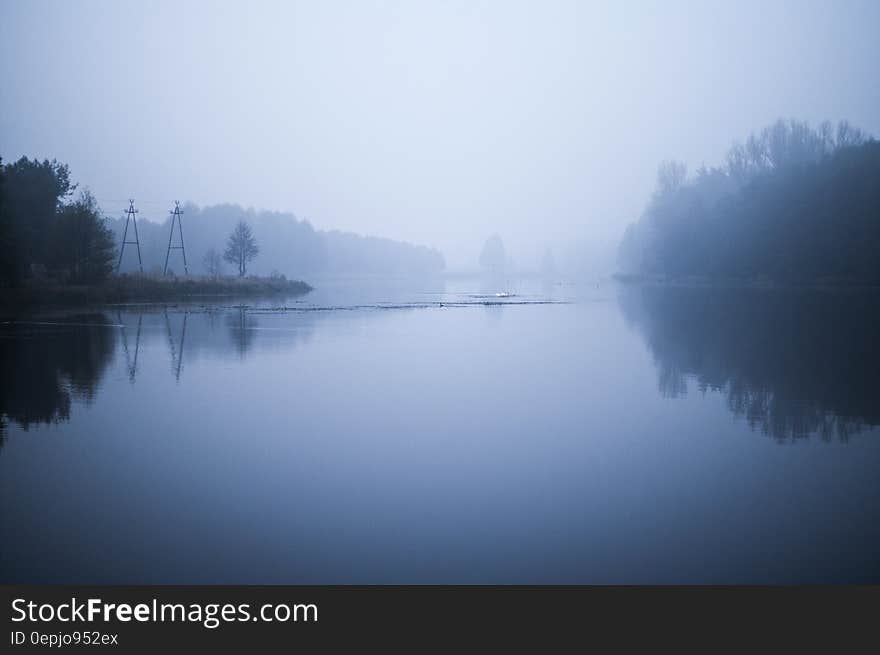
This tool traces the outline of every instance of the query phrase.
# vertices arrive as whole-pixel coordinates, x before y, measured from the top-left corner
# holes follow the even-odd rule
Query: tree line
[[[103,217],[95,197],[86,189],[75,195],[78,186],[71,181],[69,166],[55,161],[23,158],[5,167],[0,159],[0,246],[3,254],[0,281],[5,286],[15,286],[30,278],[48,278],[61,283],[88,284],[101,282],[111,274],[116,263],[117,241],[121,243]],[[239,277],[246,274],[248,264],[260,252],[249,226],[240,221],[227,240],[223,259],[236,266]]]
[[[102,280],[112,271],[115,248],[113,234],[104,223],[95,199],[87,189],[75,196],[77,185],[72,182],[68,167],[54,160],[30,160],[24,157],[6,166],[0,160],[0,246],[2,253],[1,283],[7,286],[19,284],[24,279],[40,275],[50,275],[65,282],[88,283]]]
[[[189,263],[201,263],[201,272],[216,277],[228,271],[241,276],[248,274],[301,276],[315,274],[433,275],[445,268],[443,257],[437,250],[386,239],[339,232],[315,230],[310,223],[290,213],[257,211],[230,204],[199,207],[190,203],[184,205],[184,233]],[[49,279],[58,283],[95,284],[107,278],[115,269],[125,226],[125,217],[105,218],[96,198],[87,190],[80,190],[72,180],[68,166],[57,161],[22,158],[10,164],[0,163],[0,286],[17,286],[29,279]],[[169,221],[146,220],[142,210],[137,225],[145,273],[161,273],[168,243]],[[134,246],[126,246],[120,269],[125,274],[140,270]],[[172,259],[171,270],[180,264]]]
[[[314,228],[310,222],[292,213],[250,209],[228,203],[204,206],[185,202],[183,219],[188,261],[191,269],[212,276],[238,272],[238,264],[224,259],[224,245],[239,223],[247,224],[259,248],[259,256],[247,265],[248,274],[270,276],[275,273],[298,279],[321,275],[430,276],[438,273],[445,268],[444,258],[436,249],[383,238]],[[150,272],[164,260],[170,227],[170,218],[161,222],[140,219],[145,215],[152,217],[145,210],[139,215],[138,226],[145,271]],[[132,272],[137,270],[137,257],[130,255],[127,247],[121,271]],[[124,216],[107,221],[120,241],[125,223]],[[169,267],[178,270],[182,263],[173,256]]]
[[[619,264],[628,273],[719,278],[760,279],[792,283],[809,283],[832,280],[863,284],[880,284],[880,150],[880,143],[843,120],[836,127],[827,122],[814,129],[804,122],[781,119],[740,143],[734,143],[721,166],[699,168],[691,178],[683,162],[663,162],[658,169],[657,187],[640,220],[628,228],[620,245]]]

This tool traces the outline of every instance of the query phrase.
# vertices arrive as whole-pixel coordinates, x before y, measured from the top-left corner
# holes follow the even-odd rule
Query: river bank
[[[675,287],[779,289],[854,291],[879,291],[879,285],[847,278],[824,277],[810,280],[774,280],[767,277],[753,277],[749,278],[698,276],[679,276],[655,274],[643,274],[615,273],[611,278],[619,283],[629,285]]]
[[[162,277],[135,275],[122,275],[113,277],[102,283],[87,285],[67,285],[43,281],[34,281],[15,288],[0,289],[0,308],[8,310],[23,307],[48,306],[78,306],[111,304],[135,302],[167,302],[216,297],[263,297],[306,294],[313,288],[304,281],[289,280],[284,277],[249,277],[245,278],[188,276],[184,277]]]

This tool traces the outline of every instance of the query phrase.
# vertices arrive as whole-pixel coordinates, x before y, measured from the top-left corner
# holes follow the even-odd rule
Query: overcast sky
[[[146,218],[162,218],[174,198],[204,204],[228,201],[258,208],[292,211],[319,228],[338,228],[438,246],[454,267],[472,262],[489,233],[498,232],[520,263],[531,264],[549,244],[558,250],[573,242],[606,243],[615,240],[629,221],[637,218],[652,189],[659,160],[675,157],[695,166],[718,163],[730,142],[781,116],[812,121],[846,118],[875,135],[880,134],[880,2],[605,2],[333,2],[55,2],[0,0],[0,153],[7,162],[22,155],[55,158],[70,164],[75,179],[93,190],[106,211],[116,213],[134,196]]]

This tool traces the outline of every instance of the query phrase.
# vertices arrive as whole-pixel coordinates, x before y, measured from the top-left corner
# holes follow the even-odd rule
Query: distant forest
[[[86,190],[78,193],[67,165],[54,161],[22,158],[9,164],[0,163],[0,286],[17,286],[31,279],[46,279],[65,284],[94,284],[106,279],[115,269],[126,218],[107,218],[93,195]],[[344,275],[431,275],[444,269],[444,259],[437,250],[386,239],[339,232],[315,230],[307,221],[298,220],[293,214],[251,210],[228,204],[200,208],[191,204],[184,205],[183,230],[189,273],[218,273],[205,270],[208,262],[221,273],[234,273],[229,266],[217,262],[230,234],[241,220],[251,226],[260,254],[248,267],[248,274],[300,276],[322,273]],[[156,217],[143,210],[136,216],[144,273],[162,273],[171,224],[165,209],[156,211],[165,219],[162,223],[143,219]],[[135,246],[126,245],[120,272],[133,272],[139,270]],[[180,250],[172,250],[168,269],[181,276],[184,271]],[[134,241],[134,229],[130,226],[127,240]],[[177,233],[173,245],[179,245]]]
[[[690,178],[683,163],[666,161],[659,167],[657,188],[640,220],[628,228],[619,249],[619,266],[626,273],[680,277],[726,278],[791,283],[833,282],[880,285],[880,143],[843,121],[835,127],[826,121],[815,130],[804,122],[779,120],[741,143],[732,145],[722,167],[702,167]]]
[[[315,230],[308,221],[298,219],[294,214],[246,209],[234,204],[223,204],[201,207],[188,203],[183,206],[183,232],[190,272],[209,273],[204,267],[205,256],[210,249],[221,253],[228,236],[240,220],[250,225],[260,250],[259,255],[248,267],[249,274],[269,275],[275,272],[291,277],[302,277],[315,274],[402,275],[430,275],[442,271],[445,266],[443,256],[435,249],[387,239],[333,231]],[[144,272],[160,272],[164,263],[170,230],[170,216],[160,223],[139,218],[138,227]],[[121,269],[124,273],[137,271],[137,258],[133,247],[127,245]],[[115,243],[120,243],[126,220],[124,216],[107,221],[115,236]],[[168,268],[178,274],[184,273],[180,251],[172,250]],[[233,273],[227,263],[223,272]],[[175,233],[174,246],[179,237]]]

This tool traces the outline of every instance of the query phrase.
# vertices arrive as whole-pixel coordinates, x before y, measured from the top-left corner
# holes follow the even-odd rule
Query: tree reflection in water
[[[69,419],[72,398],[89,403],[94,399],[100,380],[112,359],[119,329],[104,313],[91,313],[27,322],[9,322],[0,329],[0,406],[0,430],[4,435],[7,420],[16,421],[25,431],[35,424],[49,424]]]
[[[880,328],[880,294],[868,291],[833,291],[623,286],[618,297],[625,318],[641,332],[656,362],[661,394],[672,399],[686,394],[690,383],[703,392],[710,390],[725,394],[730,412],[745,418],[751,427],[782,440],[816,435],[844,440],[867,427],[880,425],[880,350],[874,347]]]

